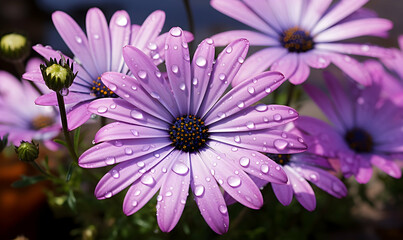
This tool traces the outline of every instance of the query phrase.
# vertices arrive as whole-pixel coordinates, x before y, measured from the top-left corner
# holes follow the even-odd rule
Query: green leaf
[[[74,150],[77,154],[78,150],[79,140],[80,135],[80,131],[81,127],[79,127],[75,130],[74,135]]]
[[[72,210],[75,212],[76,210],[76,199],[72,190],[70,190],[68,195],[67,198],[67,203],[68,205],[71,209]]]
[[[54,139],[53,141],[66,147],[67,147],[67,143],[64,141],[60,139]]]
[[[74,162],[71,162],[68,169],[66,176],[66,182],[69,182],[74,171],[74,169],[76,165]]]
[[[22,175],[20,180],[18,180],[12,183],[11,186],[17,188],[25,187],[36,183],[43,180],[45,180],[48,178],[45,176],[40,175],[38,176],[28,176]]]
[[[49,166],[49,160],[47,154],[44,159],[43,165],[47,172],[49,172],[50,171]]]

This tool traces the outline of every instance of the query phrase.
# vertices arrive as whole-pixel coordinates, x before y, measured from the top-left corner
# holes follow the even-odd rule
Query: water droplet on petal
[[[199,197],[203,195],[205,190],[204,186],[202,185],[198,185],[196,186],[195,187],[194,192],[195,196]]]
[[[370,48],[368,45],[362,45],[361,48],[362,51],[367,52],[371,49]]]
[[[172,167],[172,171],[173,171],[178,174],[180,175],[184,175],[184,174],[188,173],[189,169],[184,163],[177,163]]]
[[[232,47],[230,46],[229,45],[226,49],[226,53],[228,53],[228,54],[232,52]]]
[[[118,171],[116,170],[112,170],[111,173],[112,177],[116,179],[120,177],[120,175]]]
[[[154,185],[155,181],[153,177],[150,175],[143,175],[141,179],[141,182],[145,185],[150,186]]]
[[[179,86],[179,88],[183,91],[185,91],[186,87],[185,83],[181,83]]]
[[[112,197],[112,193],[111,192],[107,192],[104,197],[107,198],[108,198]]]
[[[127,25],[128,23],[128,19],[125,17],[127,16],[121,15],[119,16],[118,16],[115,23],[119,26],[123,27]]]
[[[146,72],[142,70],[141,69],[138,73],[139,78],[144,79],[147,77],[147,72]]]
[[[251,121],[249,121],[246,123],[246,127],[249,129],[254,129],[255,128],[255,124]]]
[[[238,58],[238,62],[242,64],[244,62],[244,58],[240,57]]]
[[[242,167],[248,167],[250,163],[250,159],[246,157],[241,157],[243,158],[240,158],[239,162]]]
[[[114,109],[118,106],[117,105],[113,103],[113,104],[110,105],[111,110],[112,109]]]
[[[222,112],[218,112],[217,115],[219,118],[225,118],[226,116],[226,114]]]
[[[342,190],[340,186],[338,186],[340,185],[335,182],[333,182],[332,186],[332,190],[335,192],[341,192]]]
[[[318,179],[317,175],[315,174],[310,174],[309,177],[311,181],[316,182]]]
[[[75,38],[76,42],[81,44],[82,42],[82,41],[81,37],[77,36]]]
[[[255,91],[254,87],[250,86],[247,88],[247,90],[250,94],[254,94],[255,92]]]
[[[207,43],[211,45],[212,44],[214,43],[212,39],[211,38],[207,38],[206,41]]]
[[[233,147],[230,149],[234,152],[238,151],[238,148],[237,147]]]
[[[177,73],[179,72],[179,67],[176,65],[172,65],[171,67],[171,71],[176,74]]]
[[[288,145],[288,142],[285,140],[281,139],[277,139],[274,141],[274,145],[276,149],[280,151],[285,149]]]
[[[240,108],[244,108],[245,107],[245,103],[243,101],[239,101],[237,104],[238,107]]]
[[[113,157],[108,157],[105,159],[105,163],[108,165],[111,165],[116,163],[116,159]]]
[[[63,96],[67,96],[69,93],[69,89],[68,88],[64,88],[60,90],[60,94]]]
[[[261,172],[262,172],[266,174],[269,172],[269,166],[264,164],[263,165],[262,164],[260,168]]]
[[[231,176],[227,178],[227,180],[228,184],[232,187],[237,187],[241,185],[241,181],[240,177],[236,176]]]
[[[108,108],[104,106],[100,106],[99,108],[98,106],[97,112],[102,114],[103,113],[107,112],[108,110]]]
[[[112,91],[116,91],[117,90],[117,86],[114,84],[109,84],[108,88]]]
[[[182,30],[179,28],[178,27],[171,29],[171,30],[170,32],[172,36],[178,37],[182,35]]]
[[[133,154],[133,150],[130,148],[125,148],[125,154],[129,155]]]
[[[239,135],[237,135],[234,137],[234,141],[237,143],[240,143],[241,141],[241,139]]]
[[[158,203],[159,202],[162,201],[163,198],[162,195],[158,195],[157,198]]]
[[[197,78],[193,78],[193,82],[192,80],[193,85],[195,85],[195,87],[198,83],[198,79]]]
[[[172,192],[170,191],[169,191],[165,193],[165,196],[168,197],[172,196]]]
[[[225,80],[226,79],[226,75],[224,73],[220,73],[219,76],[218,76],[221,81]]]
[[[132,110],[130,113],[131,117],[135,119],[140,119],[138,120],[144,119],[144,117],[142,113],[136,110]]]
[[[99,39],[101,37],[97,34],[95,34],[93,35],[94,39]]]
[[[157,45],[155,43],[151,42],[149,42],[147,46],[148,48],[148,49],[152,50],[152,51],[157,49]]]
[[[221,205],[219,206],[219,210],[222,214],[226,214],[228,210],[227,211],[227,207],[225,205]]]
[[[134,193],[134,196],[139,196],[141,192],[140,190],[136,190]]]
[[[275,114],[273,117],[274,120],[277,121],[281,121],[282,120],[282,116],[279,114]]]
[[[138,202],[137,201],[133,201],[132,203],[132,207],[136,207],[138,204]]]
[[[142,168],[143,166],[144,168],[145,164],[144,162],[139,162],[138,161],[137,166]]]
[[[196,65],[200,67],[204,67],[206,65],[207,61],[205,57],[200,56],[198,57],[197,57],[196,61]]]
[[[269,87],[265,88],[265,90],[266,93],[271,93],[272,91],[273,90]]]
[[[255,106],[255,110],[259,112],[262,112],[267,111],[268,108],[267,105],[261,104],[259,104]]]

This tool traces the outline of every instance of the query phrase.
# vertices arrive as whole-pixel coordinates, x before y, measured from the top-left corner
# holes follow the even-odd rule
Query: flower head
[[[281,132],[270,128],[295,120],[298,115],[296,111],[286,106],[260,104],[253,106],[257,101],[273,91],[284,82],[283,74],[276,72],[265,72],[246,80],[226,94],[224,93],[239,69],[246,55],[249,43],[244,39],[239,39],[228,45],[214,62],[215,47],[211,39],[204,40],[197,49],[191,63],[183,31],[179,28],[172,28],[166,40],[165,48],[167,79],[163,78],[161,73],[148,57],[139,49],[129,46],[125,47],[123,51],[124,59],[130,70],[138,80],[120,73],[104,73],[101,78],[104,84],[122,98],[96,100],[88,106],[90,111],[118,121],[105,126],[96,133],[95,142],[100,143],[86,151],[79,159],[79,166],[90,168],[100,167],[118,163],[100,181],[95,190],[96,197],[100,199],[109,198],[130,185],[123,204],[123,211],[128,215],[133,214],[144,206],[158,190],[157,217],[160,228],[164,231],[170,231],[178,222],[186,202],[189,185],[205,220],[214,231],[221,234],[228,230],[229,219],[226,205],[220,187],[243,205],[256,209],[263,205],[262,195],[247,173],[271,182],[283,183],[287,181],[285,174],[272,160],[258,152],[291,153],[304,151],[306,147],[301,138],[292,134],[285,136]]]
[[[31,142],[21,141],[20,145],[18,146],[19,147],[15,146],[15,152],[17,153],[18,157],[21,161],[28,162],[32,162],[36,160],[38,158],[39,154],[39,144],[35,144],[32,140]]]
[[[68,125],[68,129],[73,129],[83,124],[91,117],[92,113],[87,110],[88,104],[92,101],[96,99],[108,97],[118,97],[114,92],[103,84],[100,79],[102,74],[110,71],[130,74],[128,67],[123,61],[122,50],[123,46],[127,45],[131,45],[140,49],[150,57],[156,65],[161,63],[164,57],[163,50],[166,34],[159,35],[165,20],[165,13],[162,11],[156,11],[151,14],[141,26],[137,25],[131,25],[130,18],[126,11],[117,11],[110,20],[109,27],[103,12],[97,8],[92,8],[87,12],[86,21],[87,35],[83,32],[79,26],[70,16],[63,12],[58,11],[54,12],[52,16],[53,22],[57,30],[74,55],[78,62],[71,61],[74,67],[78,72],[77,76],[69,89],[69,94],[63,98],[65,103],[70,105],[67,115]],[[44,47],[40,45],[32,47],[46,59],[54,59],[59,60],[61,56],[60,52],[55,51],[48,47]],[[39,97],[35,102],[40,105],[57,105],[57,100],[55,92]],[[39,70],[24,73],[24,78],[33,81],[44,82]],[[192,34],[186,33],[188,41],[192,39]]]
[[[364,68],[359,62],[347,55],[348,54],[376,57],[384,57],[389,55],[389,51],[380,47],[363,44],[342,43],[338,41],[356,37],[372,35],[379,36],[385,36],[387,31],[392,28],[392,24],[389,20],[378,18],[373,12],[360,8],[369,0],[362,0],[338,1],[331,5],[331,0],[320,1],[296,0],[286,0],[282,1],[272,0],[212,0],[211,5],[219,11],[244,23],[260,31],[261,33],[245,30],[237,30],[220,33],[212,37],[217,45],[225,45],[229,42],[240,37],[246,38],[254,45],[268,47],[257,52],[247,59],[239,74],[234,81],[233,85],[239,84],[240,80],[254,73],[263,71],[270,67],[273,70],[282,72],[293,84],[301,84],[308,78],[311,68],[325,68],[332,62],[356,81],[364,85],[370,84],[370,77],[365,73]]]
[[[50,59],[49,61],[45,61],[45,64],[41,64],[40,67],[42,74],[44,80],[46,85],[50,89],[57,92],[63,89],[68,89],[72,84],[74,79],[77,75],[77,71],[75,74],[73,71],[73,65],[69,65],[69,60],[66,61],[62,55],[62,59],[60,59],[58,63],[56,59]]]
[[[31,45],[26,37],[20,34],[14,33],[4,34],[0,39],[0,54],[4,59],[12,61],[22,61],[26,59],[26,57],[28,57],[30,50]]]
[[[300,117],[295,123],[297,128],[306,134],[308,138],[312,138],[313,144],[309,149],[319,155],[339,159],[342,171],[346,177],[354,175],[357,181],[361,183],[365,183],[369,181],[373,173],[372,165],[376,166],[389,175],[396,178],[400,178],[401,174],[401,170],[393,160],[393,155],[402,153],[403,149],[403,138],[401,132],[402,117],[400,108],[394,104],[388,99],[382,98],[380,94],[382,88],[375,80],[373,85],[365,88],[360,88],[350,82],[348,88],[343,87],[335,77],[327,73],[325,76],[327,87],[330,93],[330,98],[323,93],[322,91],[311,85],[306,85],[305,90],[321,109],[332,123],[332,126],[318,119],[307,117]]]
[[[61,127],[58,112],[55,111],[53,107],[47,106],[39,106],[34,103],[35,99],[39,96],[38,92],[26,81],[21,82],[8,72],[0,71],[0,136],[2,137],[7,134],[10,142],[18,146],[22,140],[26,141],[37,140],[45,141],[46,146],[53,149],[56,146],[51,139],[59,134]],[[35,67],[35,68],[42,62],[38,59],[33,59],[28,62],[27,70],[30,70]],[[44,86],[39,86],[43,92],[49,92],[51,91]]]

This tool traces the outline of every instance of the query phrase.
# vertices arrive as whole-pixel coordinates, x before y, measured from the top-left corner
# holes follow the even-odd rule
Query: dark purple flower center
[[[313,49],[314,45],[313,39],[308,31],[303,30],[298,27],[293,27],[286,30],[282,33],[280,37],[280,41],[283,47],[287,49],[290,52],[295,52],[299,53],[302,52],[306,52],[312,49]]]
[[[177,117],[169,129],[170,138],[174,147],[179,150],[186,152],[193,152],[197,151],[205,146],[209,136],[208,132],[208,128],[205,126],[203,121],[199,118],[195,116],[191,115],[185,115],[181,117]]]
[[[31,127],[35,130],[38,130],[49,126],[53,124],[54,123],[54,119],[51,117],[42,115],[38,115],[33,119],[31,123]]]
[[[352,129],[346,133],[345,138],[350,148],[351,149],[355,151],[360,153],[371,152],[373,149],[374,144],[371,135],[367,132],[366,131],[359,128],[354,128]]]
[[[93,83],[91,89],[91,93],[97,97],[98,98],[107,98],[109,97],[114,98],[118,98],[118,95],[117,95],[111,90],[103,84],[100,77],[99,77],[95,80],[93,80]]]
[[[271,153],[267,154],[267,156],[278,164],[282,165],[286,165],[290,160],[291,156],[290,154],[269,154]]]

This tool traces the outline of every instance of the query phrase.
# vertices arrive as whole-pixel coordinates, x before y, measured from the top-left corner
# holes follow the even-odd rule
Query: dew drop
[[[244,108],[245,107],[245,103],[243,101],[239,101],[237,104],[238,107],[240,108]]]
[[[119,172],[116,170],[112,170],[111,173],[112,177],[116,179],[118,179],[120,176]]]
[[[255,106],[255,110],[259,112],[263,112],[267,111],[268,108],[267,105],[261,104],[259,104]]]
[[[149,175],[143,175],[141,179],[141,181],[144,185],[151,186],[155,184],[155,181],[153,177]]]
[[[275,114],[273,117],[274,120],[277,121],[281,121],[282,120],[282,116],[279,114]]]
[[[183,91],[187,90],[186,89],[186,87],[185,83],[181,83],[179,86],[179,88]]]
[[[250,86],[247,88],[247,90],[250,94],[254,94],[255,92],[255,91],[254,87]]]
[[[241,141],[241,139],[239,135],[237,135],[234,137],[234,141],[237,143],[240,143]]]
[[[138,202],[137,201],[133,201],[132,203],[132,207],[136,207],[138,204]]]
[[[149,42],[147,46],[148,48],[149,49],[153,51],[153,50],[157,50],[157,45],[155,43],[151,42]]]
[[[136,190],[134,193],[134,196],[139,196],[141,192],[140,190]]]
[[[228,210],[227,211],[227,207],[225,205],[221,205],[219,206],[219,210],[222,214],[226,214]]]
[[[131,117],[135,119],[142,120],[140,119],[144,119],[144,117],[142,113],[136,110],[132,110],[130,113]]]
[[[233,147],[230,149],[234,152],[238,151],[238,148],[237,147]]]
[[[367,52],[371,49],[370,48],[368,45],[362,45],[361,48],[362,51]]]
[[[221,81],[225,80],[226,79],[226,75],[224,73],[220,73],[219,76],[218,76]]]
[[[265,90],[266,93],[271,93],[272,91],[273,90],[269,87],[266,87]]]
[[[181,198],[180,203],[184,205],[185,203],[186,205],[186,199],[182,199]]]
[[[64,88],[60,90],[60,94],[63,96],[67,96],[69,93],[69,89],[68,88]]]
[[[294,115],[296,113],[294,111],[290,109],[288,112],[290,115]]]
[[[158,195],[157,198],[158,203],[159,202],[162,201],[163,198],[162,195]]]
[[[188,173],[189,169],[184,163],[177,163],[172,167],[172,171],[174,171],[176,173],[180,175],[186,175],[184,174]]]
[[[165,193],[165,196],[168,197],[172,196],[172,192],[170,191],[169,191]]]
[[[126,155],[130,155],[133,154],[133,150],[130,148],[125,148],[125,153]]]
[[[112,193],[110,192],[106,192],[105,196],[103,197],[108,198],[112,197]]]
[[[223,118],[227,117],[226,116],[226,114],[222,112],[218,112],[217,115],[220,119]]]
[[[214,43],[212,39],[211,38],[207,38],[206,41],[207,43],[211,45],[212,44]]]
[[[260,168],[261,172],[262,172],[266,174],[269,172],[269,166],[264,164],[263,165],[262,164]]]
[[[114,84],[109,84],[108,88],[112,91],[116,91],[117,90],[117,86]]]
[[[173,28],[170,32],[171,35],[177,37],[181,36],[182,34],[182,30],[180,28],[176,27],[177,28]]]
[[[228,54],[232,52],[232,50],[233,50],[231,46],[228,46],[226,49],[226,53],[228,53]]]
[[[116,163],[116,159],[113,157],[108,157],[105,159],[105,163],[108,165],[111,165]]]
[[[141,69],[138,73],[139,78],[144,79],[147,77],[147,72],[146,72],[142,70]]]
[[[106,113],[108,110],[108,108],[104,106],[100,106],[99,108],[98,106],[97,112],[103,114],[101,113]]]
[[[200,56],[198,57],[197,57],[196,61],[196,65],[200,67],[204,67],[207,63],[207,61],[205,57]]]
[[[251,121],[247,121],[249,122],[246,122],[246,127],[249,129],[254,129],[255,128],[255,124]]]
[[[274,145],[277,150],[283,150],[288,146],[288,142],[285,140],[281,139],[277,139],[274,141]]]
[[[119,18],[118,16],[115,23],[119,26],[123,27],[127,25],[128,24],[128,20],[124,15],[120,15]]]
[[[332,190],[336,192],[341,192],[342,190],[340,186],[335,182],[333,182],[332,186]]]
[[[242,167],[248,167],[250,163],[250,159],[246,157],[241,157],[243,158],[240,158],[239,162]]]
[[[198,79],[197,78],[193,78],[193,82],[192,80],[193,85],[195,85],[195,87],[198,83]]]
[[[241,185],[241,181],[240,177],[236,176],[231,176],[227,178],[227,180],[228,184],[232,187],[237,187]]]
[[[197,185],[195,188],[194,192],[195,196],[199,197],[203,195],[205,190],[204,186],[202,185]]]
[[[171,71],[176,74],[177,73],[179,72],[179,67],[176,65],[172,65],[171,67]]]
[[[244,58],[240,57],[238,58],[238,62],[242,64],[244,62]]]
[[[78,36],[76,36],[75,39],[77,43],[81,44],[82,42],[82,38]]]
[[[116,109],[117,105],[113,103],[113,104],[110,105],[111,110],[112,109]]]
[[[97,34],[95,34],[93,35],[94,39],[99,39],[101,37]]]
[[[315,174],[310,174],[309,177],[311,181],[316,182],[318,179],[317,175]]]

